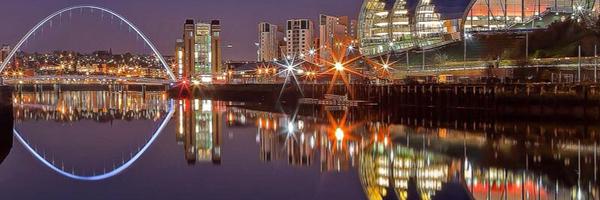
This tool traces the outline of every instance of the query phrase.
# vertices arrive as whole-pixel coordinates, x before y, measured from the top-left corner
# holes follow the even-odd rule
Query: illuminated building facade
[[[278,29],[277,25],[265,22],[261,22],[258,26],[258,40],[259,38],[258,46],[259,50],[258,51],[258,62],[268,62],[273,61],[279,58],[279,52],[280,32]]]
[[[488,1],[484,0],[473,0],[471,8],[467,11],[466,22],[464,27],[466,31],[476,31],[521,28],[538,28],[547,26],[553,22],[564,18],[575,11],[581,12],[592,8],[594,3],[592,0],[492,0]]]
[[[2,47],[0,49],[0,63],[4,62],[4,61],[8,56],[9,53],[11,49],[9,45],[2,45]]]
[[[436,5],[432,4],[432,0],[421,0],[417,6],[415,12],[415,34],[418,42],[417,45],[422,48],[438,46],[457,41],[461,39],[460,32],[460,20],[456,19],[450,19],[444,20],[441,13],[437,11]]]
[[[372,0],[365,0],[359,16],[358,37],[362,53],[368,56],[373,56],[386,53],[392,51],[403,51],[415,48],[422,48],[424,49],[439,46],[456,41],[461,39],[460,35],[461,15],[440,12],[441,9],[436,5],[437,0],[419,0],[416,6],[411,7],[409,1],[405,0],[388,1]]]
[[[211,73],[212,61],[212,57],[211,53],[212,49],[211,32],[211,24],[205,23],[196,23],[195,28],[195,54],[194,52],[195,60],[195,75],[196,79],[199,75],[205,75]]]
[[[183,46],[184,51],[183,56],[183,70],[177,70],[182,71],[183,79],[190,80],[195,72],[195,57],[196,59],[195,52],[196,52],[195,47],[196,40],[195,39],[195,25],[194,20],[189,19],[184,23]]]
[[[313,40],[314,29],[313,22],[308,19],[293,19],[287,21],[286,28],[286,56],[291,57],[306,55],[308,55],[309,52],[313,47],[314,38]]]
[[[222,58],[221,41],[220,32],[221,34],[221,29],[220,20],[212,20],[211,23],[211,27],[210,31],[211,35],[211,72],[213,75],[218,74],[223,71],[221,65],[222,67]]]
[[[338,17],[321,14],[319,18],[319,49],[323,49],[330,48],[335,45],[335,41],[340,41],[347,38],[350,38],[351,26],[348,16],[344,16]],[[320,60],[331,60],[330,51],[322,50],[319,52]]]
[[[596,6],[594,0],[445,0],[364,0],[359,17],[358,32],[358,42],[360,43],[361,53],[367,56],[375,56],[392,52],[399,52],[412,49],[426,49],[439,47],[462,39],[461,33],[475,31],[489,31],[510,29],[511,30],[545,28],[550,24],[580,14],[586,14]]]
[[[184,43],[182,39],[178,39],[176,42],[175,54],[174,58],[174,62],[176,75],[179,80],[183,79],[184,75],[184,71],[183,73],[184,67],[184,54],[185,52],[184,47]]]
[[[222,59],[221,50],[221,37],[220,39],[221,28],[219,20],[213,20],[209,23],[195,23],[193,19],[188,19],[184,25],[183,44],[183,65],[178,66],[184,68],[181,70],[179,69],[175,71],[182,71],[183,77],[189,80],[201,80],[204,82],[212,82],[212,76],[221,72],[221,63]]]
[[[390,51],[394,51],[403,50],[415,47],[412,31],[411,22],[411,18],[409,12],[408,2],[404,0],[392,1],[368,0],[364,0],[359,17],[358,28],[358,39],[360,44],[361,52],[366,56],[384,53]]]

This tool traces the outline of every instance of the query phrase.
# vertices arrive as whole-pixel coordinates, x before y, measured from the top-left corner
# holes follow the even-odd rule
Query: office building
[[[211,73],[214,75],[219,74],[223,72],[222,65],[222,60],[221,39],[220,35],[221,31],[221,27],[220,22],[219,20],[212,20],[211,23],[211,27],[210,31],[211,35]]]
[[[177,79],[182,80],[184,76],[184,55],[185,51],[184,46],[184,41],[181,39],[177,39],[176,42],[175,52],[174,61],[174,69]]]
[[[212,49],[211,28],[211,24],[205,23],[196,23],[195,28],[196,29],[195,34],[195,76],[197,80],[200,76],[207,75],[211,75],[212,61]]]
[[[195,26],[194,20],[189,19],[184,23],[183,44],[183,70],[181,70],[183,75],[183,79],[187,80],[191,80],[195,72],[196,55],[195,54],[196,51],[195,46],[196,46],[195,31],[196,27]]]
[[[313,47],[313,39],[314,29],[313,22],[308,19],[293,19],[287,21],[286,32],[286,56],[291,57],[302,57],[308,54]]]
[[[222,72],[221,65],[222,60],[221,39],[220,35],[221,31],[220,20],[213,20],[209,23],[197,22],[196,24],[193,19],[188,19],[185,24],[183,38],[177,45],[176,51],[179,50],[183,50],[182,55],[182,64],[177,66],[181,69],[175,70],[183,74],[178,78],[183,78],[194,81],[211,82],[213,78],[212,77],[221,73]],[[175,53],[179,56],[179,51]]]
[[[323,60],[331,60],[331,53],[330,49],[334,47],[335,43],[341,43],[351,38],[349,28],[350,22],[347,16],[338,17],[321,14],[319,18],[319,55],[319,63],[322,63]]]
[[[258,40],[259,38],[258,46],[258,62],[266,62],[273,61],[279,59],[280,53],[280,42],[282,38],[282,35],[277,25],[272,24],[265,22],[261,22],[258,26]]]

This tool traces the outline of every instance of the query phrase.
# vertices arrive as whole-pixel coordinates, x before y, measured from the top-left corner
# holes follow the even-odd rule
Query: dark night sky
[[[254,60],[256,49],[254,43],[257,39],[257,25],[261,20],[282,25],[288,18],[317,18],[319,13],[323,13],[331,15],[347,15],[357,19],[362,0],[3,0],[0,9],[0,24],[4,27],[0,29],[0,43],[14,45],[28,30],[42,19],[51,13],[62,8],[74,5],[95,5],[107,8],[122,14],[136,25],[152,40],[163,55],[172,55],[175,40],[181,37],[183,23],[186,18],[192,18],[206,20],[215,18],[222,20],[223,36],[223,45],[232,44],[233,48],[223,50],[225,59],[244,60]],[[45,51],[57,49],[66,49],[82,51],[87,51],[112,48],[114,52],[135,51],[142,49],[149,53],[151,51],[140,41],[136,41],[135,34],[128,33],[126,28],[119,26],[115,19],[112,25],[106,14],[102,21],[99,12],[91,13],[88,9],[81,18],[79,13],[73,12],[71,18],[64,16],[60,19],[53,21],[53,27],[46,26],[43,33],[36,34],[36,38],[31,40],[23,50],[30,51]]]
[[[256,59],[257,24],[262,21],[283,25],[287,19],[296,18],[312,18],[316,24],[319,13],[338,16],[345,15],[354,19],[358,18],[358,14],[363,0],[1,0],[0,13],[0,44],[9,44],[13,46],[31,27],[50,14],[60,9],[76,5],[94,5],[104,7],[119,13],[132,22],[148,36],[154,43],[163,55],[172,55],[176,38],[181,38],[183,24],[186,18],[193,18],[197,20],[221,19],[222,31],[223,46],[231,44],[233,48],[223,48],[224,60],[252,60]],[[130,52],[151,53],[150,49],[146,47],[142,41],[137,39],[135,33],[128,33],[126,25],[120,26],[116,19],[111,20],[106,13],[103,18],[99,12],[92,13],[86,9],[82,14],[76,11],[57,19],[53,20],[52,27],[48,24],[44,27],[44,32],[38,31],[35,38],[31,39],[22,50],[33,51],[72,50],[86,52],[94,50],[106,50],[110,48],[115,52]],[[462,12],[470,0],[433,0],[434,4],[448,16],[462,16]],[[409,5],[414,8],[418,0],[409,0]],[[315,23],[315,29],[319,28]]]

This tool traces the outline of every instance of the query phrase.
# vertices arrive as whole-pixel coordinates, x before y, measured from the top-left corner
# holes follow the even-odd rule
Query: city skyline
[[[600,72],[600,0],[170,0],[3,0],[0,10],[0,22],[5,28],[0,33],[0,183],[0,199],[314,199],[391,200],[600,199]]]
[[[346,15],[357,19],[362,0],[346,1],[321,1],[313,0],[298,2],[291,1],[275,2],[267,0],[244,2],[229,0],[211,3],[180,0],[166,4],[157,0],[147,1],[108,2],[96,1],[73,1],[61,0],[40,2],[45,6],[30,7],[33,0],[22,1],[8,0],[0,10],[0,22],[8,27],[12,27],[11,31],[4,31],[0,33],[0,43],[13,46],[31,27],[40,20],[56,10],[73,5],[95,5],[102,6],[123,14],[127,18],[135,24],[153,41],[161,53],[165,55],[172,55],[175,41],[181,37],[181,28],[186,19],[191,18],[201,21],[208,21],[212,19],[221,19],[223,30],[222,40],[223,54],[223,60],[256,60],[256,43],[257,25],[261,22],[267,22],[282,26],[288,19],[305,18],[318,21],[319,14],[324,14],[341,16]],[[121,38],[128,38],[125,31],[119,32],[119,25],[111,25],[110,19],[94,20],[87,18],[77,19],[68,19],[71,24],[63,26],[56,30],[48,31],[44,36],[52,39],[42,39],[34,41],[22,50],[31,51],[72,50],[86,52],[111,48],[115,52],[119,53],[128,51],[149,53],[141,44],[133,43]],[[81,31],[79,35],[65,34],[75,29]],[[29,15],[17,13],[17,10],[30,10]],[[81,30],[84,23],[90,23],[86,30]],[[82,48],[81,41],[90,42]],[[96,40],[86,40],[90,37],[98,38]],[[156,13],[149,16],[145,13]],[[233,47],[227,49],[228,44]]]

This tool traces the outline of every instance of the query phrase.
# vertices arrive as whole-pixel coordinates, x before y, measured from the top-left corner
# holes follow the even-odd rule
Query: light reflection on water
[[[325,108],[311,106],[275,108],[199,99],[171,100],[163,92],[143,92],[76,91],[59,93],[45,92],[14,94],[14,113],[17,130],[26,129],[36,123],[76,124],[90,121],[108,126],[114,121],[122,121],[133,125],[137,121],[148,121],[150,127],[161,127],[160,119],[171,119],[163,134],[176,140],[171,144],[161,144],[180,149],[183,155],[171,155],[164,162],[184,162],[189,167],[206,164],[224,168],[227,164],[227,150],[244,151],[243,147],[225,146],[223,140],[232,139],[236,134],[252,135],[252,143],[259,148],[255,158],[262,163],[257,168],[268,168],[272,164],[285,163],[283,167],[309,170],[316,167],[321,175],[335,173],[346,177],[348,172],[357,174],[360,193],[355,199],[402,199],[419,197],[423,199],[455,199],[459,198],[492,199],[598,199],[596,156],[597,149],[596,126],[588,125],[554,124],[536,121],[520,121],[434,118],[409,116],[401,114],[403,108],[365,109],[331,107]],[[122,156],[122,148],[111,152],[121,156],[106,167],[91,166],[95,169],[78,169],[64,175],[69,178],[73,175],[93,177],[124,166],[122,174],[111,174],[117,178],[136,168],[136,164],[122,165],[135,156],[143,160],[143,148],[152,138],[153,133],[141,133],[132,138],[128,136],[124,143],[132,141],[136,144],[129,156]],[[22,133],[37,142],[31,146],[44,146],[35,133]],[[47,149],[67,147],[51,146],[38,153],[43,157]],[[174,109],[173,117],[169,117],[170,101]],[[135,125],[134,129],[144,130],[149,128]],[[270,193],[268,189],[256,193]],[[165,173],[177,169],[164,169]],[[259,169],[249,168],[249,173]],[[159,143],[170,142],[159,139]],[[70,160],[77,165],[77,160]]]

